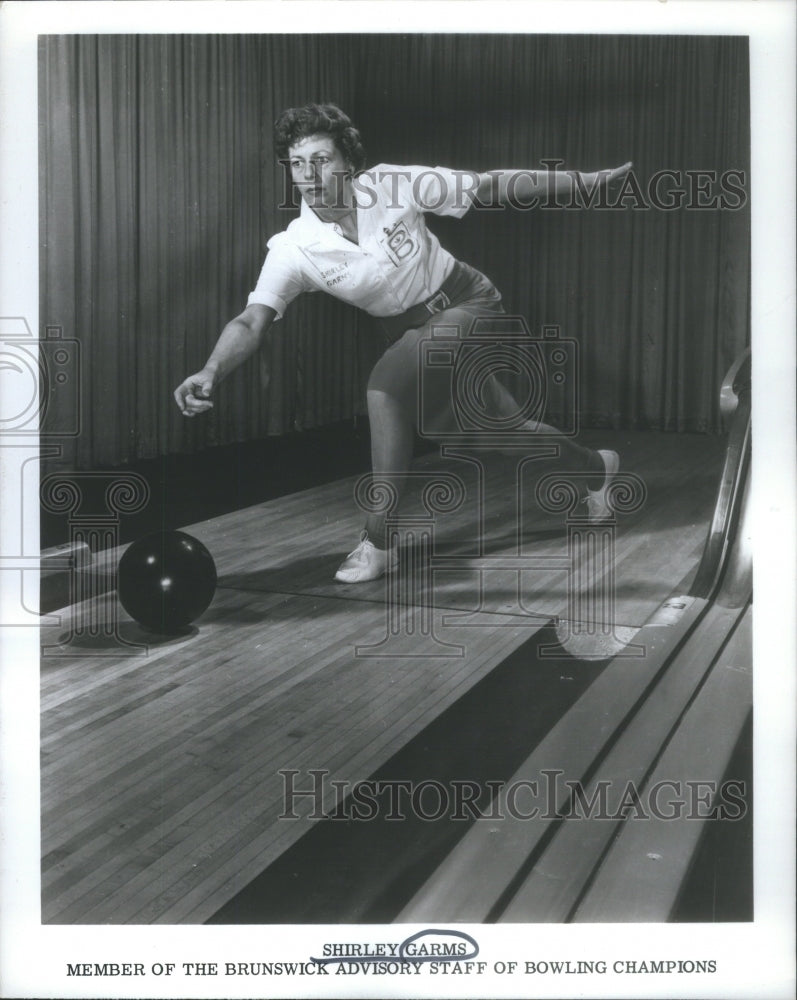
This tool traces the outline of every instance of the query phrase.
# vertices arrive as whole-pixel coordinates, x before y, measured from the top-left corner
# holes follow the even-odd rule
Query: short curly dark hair
[[[359,132],[354,126],[350,118],[335,104],[319,104],[311,103],[299,108],[291,108],[284,110],[274,125],[274,139],[278,159],[287,160],[290,148],[303,139],[321,134],[330,136],[337,147],[351,165],[355,173],[363,169],[366,162],[366,155]]]

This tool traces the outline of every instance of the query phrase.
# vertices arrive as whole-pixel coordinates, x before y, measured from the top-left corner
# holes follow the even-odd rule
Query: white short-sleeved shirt
[[[475,173],[445,168],[380,164],[354,178],[355,201],[357,205],[358,245],[345,238],[336,224],[324,222],[302,201],[300,216],[268,241],[269,251],[256,286],[247,303],[270,306],[281,317],[290,302],[304,291],[324,291],[375,316],[396,316],[437,292],[455,262],[425,225],[424,212],[462,217],[471,205],[476,183]]]

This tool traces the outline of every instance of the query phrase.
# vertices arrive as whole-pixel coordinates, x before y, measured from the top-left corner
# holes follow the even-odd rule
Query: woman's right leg
[[[391,395],[381,390],[369,389],[367,393],[368,414],[370,423],[372,470],[375,480],[389,483],[395,492],[397,506],[412,458],[414,442],[414,423],[401,402]],[[369,514],[366,519],[365,529],[369,538],[377,548],[387,549],[384,514]]]
[[[394,495],[394,507],[398,506],[406,477],[412,458],[415,431],[411,413],[403,403],[392,394],[380,389],[369,388],[367,394],[371,441],[372,472],[378,491],[380,482],[387,485]],[[336,579],[341,582],[358,583],[376,579],[383,575],[389,565],[391,554],[387,550],[386,513],[371,513],[366,516],[365,527],[360,543],[347,557],[336,572]]]

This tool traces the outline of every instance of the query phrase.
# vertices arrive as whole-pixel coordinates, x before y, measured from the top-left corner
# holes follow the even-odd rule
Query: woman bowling
[[[289,163],[291,177],[301,196],[301,215],[271,239],[262,272],[243,312],[225,326],[203,369],[187,377],[173,393],[182,413],[190,418],[211,408],[213,391],[225,376],[267,344],[270,329],[300,292],[321,290],[358,307],[380,320],[391,344],[370,373],[367,391],[373,475],[392,484],[398,497],[411,462],[419,404],[419,346],[435,326],[455,327],[464,338],[477,318],[504,314],[500,293],[486,276],[449,254],[425,225],[425,212],[460,217],[479,203],[529,206],[535,200],[571,197],[576,183],[585,189],[624,178],[631,165],[594,173],[495,169],[483,174],[445,168],[380,164],[365,171],[365,153],[359,133],[347,116],[334,104],[312,105],[284,111],[274,127],[277,156]],[[528,421],[522,429],[555,436],[563,467],[587,474],[585,499],[592,522],[607,517],[605,490],[620,466],[617,452],[584,448],[549,425]],[[338,568],[335,579],[349,583],[375,580],[391,568],[384,515],[368,515],[359,543]],[[433,399],[423,398],[424,421],[439,429],[441,437],[456,426],[449,392],[441,392]],[[500,415],[518,414],[519,406],[496,377],[489,380],[488,403]]]

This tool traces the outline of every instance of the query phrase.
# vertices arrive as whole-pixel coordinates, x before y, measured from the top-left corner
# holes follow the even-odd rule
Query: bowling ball
[[[194,537],[179,531],[166,531],[148,535],[131,544],[121,558],[118,568],[118,595],[120,602],[129,615],[148,630],[167,634],[182,631],[206,610],[214,595],[217,579],[215,563],[208,549]]]

